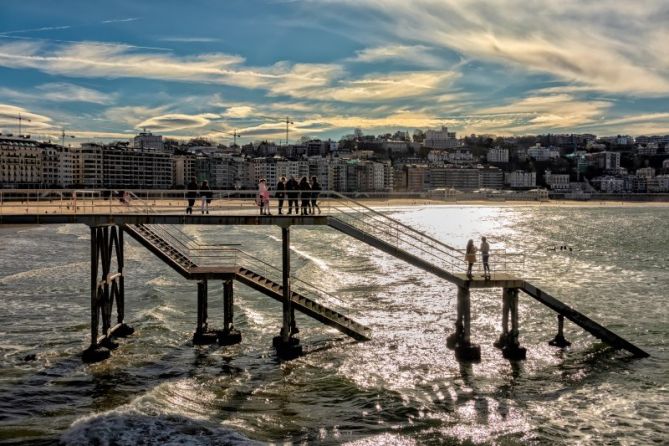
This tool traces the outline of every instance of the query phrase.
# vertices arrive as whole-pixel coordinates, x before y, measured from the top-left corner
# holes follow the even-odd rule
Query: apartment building
[[[170,189],[173,183],[173,172],[172,155],[157,151],[149,151],[121,146],[107,146],[102,153],[102,162],[103,172],[101,177],[104,187],[113,188],[139,188]]]
[[[42,150],[37,142],[29,139],[0,136],[0,183],[6,186],[13,187],[39,187],[43,180],[43,169]]]

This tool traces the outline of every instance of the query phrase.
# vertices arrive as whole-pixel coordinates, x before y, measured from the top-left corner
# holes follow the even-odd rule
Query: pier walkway
[[[464,252],[341,194],[325,191],[319,197],[322,215],[258,215],[254,191],[217,191],[207,214],[184,215],[185,191],[141,191],[123,195],[132,199],[121,202],[114,197],[115,191],[0,191],[0,224],[50,224],[79,223],[91,226],[92,268],[92,315],[91,356],[95,359],[101,347],[114,345],[111,339],[114,334],[127,334],[131,329],[124,324],[122,235],[125,231],[187,279],[198,281],[198,320],[193,342],[202,343],[218,341],[223,344],[238,342],[241,336],[232,326],[232,281],[235,280],[283,303],[283,326],[274,343],[279,353],[288,356],[299,354],[294,309],[359,340],[369,339],[372,330],[344,315],[346,305],[331,294],[290,275],[290,227],[298,225],[324,225],[334,229],[454,284],[458,289],[455,327],[447,342],[461,360],[480,360],[480,348],[471,342],[471,309],[470,288],[502,288],[502,332],[495,344],[508,359],[523,359],[527,351],[520,346],[518,300],[520,290],[557,313],[557,334],[550,344],[561,347],[570,345],[562,333],[565,318],[616,349],[625,349],[637,357],[647,357],[647,353],[524,279],[523,254],[497,250],[491,252],[491,278],[484,281],[479,270],[471,280],[465,273]],[[274,267],[237,248],[202,246],[189,239],[178,227],[191,224],[202,225],[274,225],[282,228],[282,268]],[[224,284],[224,330],[210,331],[207,324],[207,280],[222,280]],[[110,321],[112,302],[117,303],[118,321],[113,328]],[[115,251],[119,271],[113,274],[109,269]],[[102,336],[98,337],[98,314],[103,319]],[[102,277],[98,270],[98,264],[102,265]]]

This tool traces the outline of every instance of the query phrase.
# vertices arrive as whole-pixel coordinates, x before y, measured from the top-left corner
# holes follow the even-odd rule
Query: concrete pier
[[[208,280],[202,280],[197,283],[197,319],[196,330],[193,336],[193,345],[201,345],[212,344],[217,341],[217,333],[208,329]]]

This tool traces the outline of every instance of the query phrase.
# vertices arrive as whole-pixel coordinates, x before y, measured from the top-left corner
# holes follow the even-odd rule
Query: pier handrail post
[[[291,312],[292,308],[290,296],[290,231],[289,227],[282,227],[282,279],[283,303],[282,301],[283,315],[281,333],[282,341],[285,343],[289,342],[290,334],[292,323]]]

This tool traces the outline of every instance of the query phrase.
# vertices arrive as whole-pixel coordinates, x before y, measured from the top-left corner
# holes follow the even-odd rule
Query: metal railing
[[[177,226],[173,225],[144,225],[144,227],[167,242],[182,255],[199,267],[204,266],[219,266],[242,267],[262,276],[282,286],[282,270],[238,248],[231,247],[226,244],[201,244],[194,240]],[[350,310],[350,308],[343,300],[315,285],[301,279],[291,273],[291,290],[321,304],[338,311]]]
[[[199,191],[177,190],[115,190],[109,189],[81,190],[77,189],[33,190],[20,189],[8,190],[0,189],[0,215],[19,214],[184,214],[188,205],[192,204],[193,214],[240,215],[259,214],[258,190],[220,190],[206,191],[212,195],[210,200]],[[320,190],[316,199],[312,192],[291,191],[283,194],[283,213],[287,214],[292,205],[294,213],[302,212],[302,202],[317,200],[318,208],[306,208],[311,211],[315,210],[317,215],[327,215],[370,235],[452,273],[464,273],[467,269],[464,250],[452,247],[429,235],[388,216],[383,212],[337,192]],[[521,254],[509,252],[504,249],[493,249],[490,253],[490,269],[492,273],[524,274],[524,258]],[[270,209],[273,215],[278,214],[279,199],[276,191],[271,191]],[[473,272],[483,274],[483,266],[479,255]],[[176,239],[177,245],[184,241]],[[383,206],[386,202],[375,202]]]

